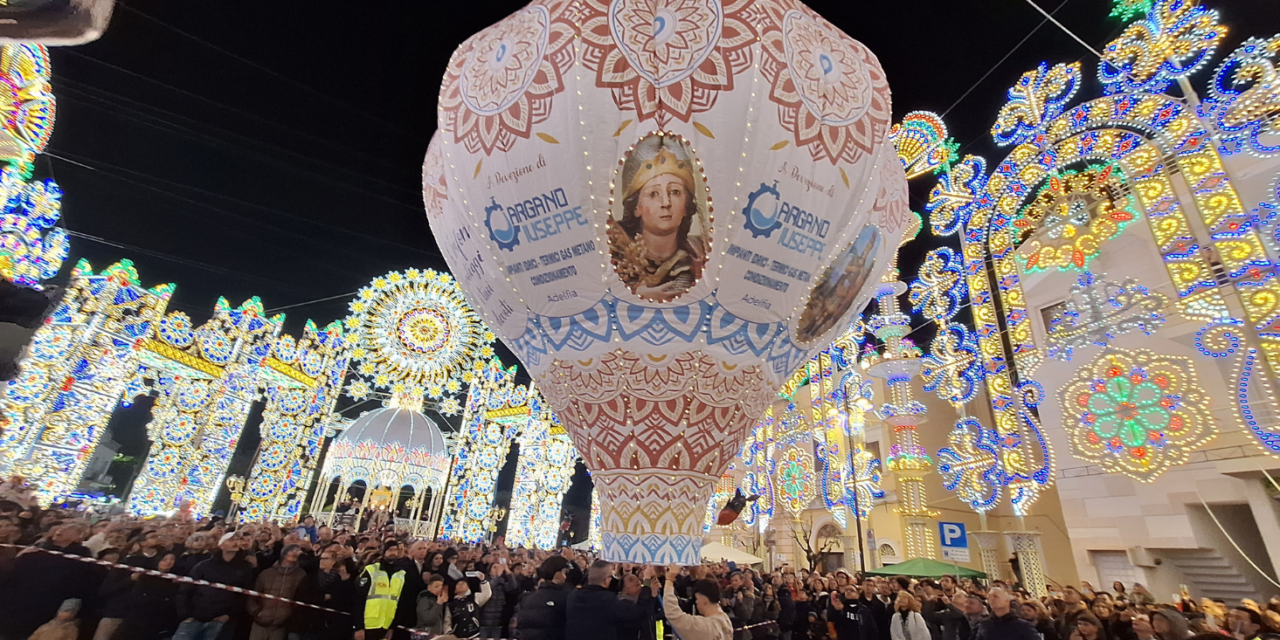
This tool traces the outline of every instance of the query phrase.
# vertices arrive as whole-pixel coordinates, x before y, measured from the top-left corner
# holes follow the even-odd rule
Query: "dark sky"
[[[444,267],[422,211],[420,165],[435,124],[435,100],[449,54],[466,37],[523,5],[519,2],[488,0],[453,3],[375,0],[371,2],[189,2],[132,0],[118,5],[108,32],[98,41],[81,47],[53,49],[54,88],[58,101],[56,130],[38,173],[54,176],[64,189],[63,222],[74,235],[67,269],[82,256],[99,268],[124,257],[133,259],[145,284],[177,283],[172,306],[203,320],[219,294],[236,303],[257,294],[269,310],[339,296],[290,310],[286,326],[296,334],[308,316],[323,324],[345,315],[348,296],[378,274],[411,267]],[[1039,62],[1083,61],[1087,80],[1079,96],[1098,96],[1094,57],[1022,0],[813,1],[808,4],[878,54],[892,88],[895,119],[916,108],[943,112],[963,152],[985,154],[993,163],[1001,157],[986,134],[1010,84]],[[1099,50],[1124,27],[1109,16],[1110,0],[1034,0]],[[1233,29],[1218,59],[1249,35],[1267,36],[1280,30],[1280,3],[1273,0],[1210,0]],[[902,254],[901,267],[909,279],[924,252],[942,242],[925,234]],[[919,212],[932,181],[922,177],[912,184],[913,203]]]

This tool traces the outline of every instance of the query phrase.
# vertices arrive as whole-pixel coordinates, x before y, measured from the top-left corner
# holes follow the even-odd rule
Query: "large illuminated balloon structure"
[[[704,511],[720,475],[737,453],[745,434],[792,372],[842,331],[869,299],[910,221],[903,168],[887,141],[891,92],[875,55],[802,4],[777,0],[688,0],[673,9],[651,0],[543,0],[531,4],[463,42],[448,64],[439,99],[439,130],[424,161],[424,197],[431,226],[451,269],[475,308],[523,361],[590,468],[601,499],[603,556],[614,561],[699,563]]]

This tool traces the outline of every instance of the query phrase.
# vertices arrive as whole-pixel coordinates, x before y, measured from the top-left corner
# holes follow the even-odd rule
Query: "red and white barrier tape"
[[[11,548],[22,549],[24,553],[38,552],[50,554],[88,564],[126,570],[134,573],[167,579],[180,583],[225,590],[244,595],[279,601],[293,605],[344,615],[352,615],[351,612],[336,610],[308,603],[230,585],[203,580],[136,566],[116,563],[39,547],[0,543],[0,548]],[[430,640],[438,636],[425,631],[403,627],[397,627],[408,631],[413,640]],[[775,620],[734,628],[735,638],[740,631],[776,624]],[[495,639],[499,640],[515,640],[513,639]]]
[[[167,579],[180,583],[225,590],[240,594],[267,599],[338,614],[351,615],[351,613],[332,609],[313,604],[293,600],[274,595],[225,584],[212,582],[146,568],[111,562],[39,547],[8,544],[0,544],[0,548],[16,548],[29,550],[24,552],[40,552],[62,557],[89,564],[124,570],[145,575]]]

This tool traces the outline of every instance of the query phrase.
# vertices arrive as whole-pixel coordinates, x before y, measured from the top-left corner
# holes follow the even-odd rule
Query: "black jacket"
[[[410,558],[402,558],[395,563],[398,568],[405,571],[404,583],[397,606],[394,624],[409,627],[416,626],[416,606],[418,595],[427,587],[422,574],[426,570],[427,562],[423,562],[423,569],[419,570],[415,561]]]
[[[340,611],[352,611],[356,595],[355,577],[345,580],[335,579],[323,588],[324,607]],[[325,640],[348,640],[352,638],[354,626],[350,615],[325,612],[322,636]]]
[[[618,623],[620,618],[620,608],[617,594],[599,585],[588,585],[569,593],[567,600],[565,636],[574,640],[616,640]]]
[[[833,606],[829,606],[827,613],[827,619],[836,630],[837,640],[876,640],[879,635],[877,623],[872,612],[869,607],[860,604],[859,600],[848,600],[837,594],[833,594],[831,599],[840,598],[842,609],[837,609]]]
[[[501,576],[489,578],[491,596],[481,610],[480,615],[480,627],[504,627],[509,617],[506,613],[509,601],[518,598],[520,592],[519,584],[511,573],[505,573]]]
[[[619,595],[617,605],[618,616],[617,635],[617,640],[655,640],[656,630],[655,622],[660,615],[660,607],[657,599],[652,596],[651,591],[647,587],[642,589],[636,601],[631,600]]]
[[[544,581],[539,587],[522,598],[516,612],[517,626],[521,640],[565,640],[566,606],[569,594],[568,587]]]
[[[928,626],[933,640],[958,640],[960,620],[964,618],[964,613],[953,605],[944,603],[939,599],[923,601],[921,613]]]
[[[880,640],[890,640],[891,636],[890,631],[890,620],[893,613],[888,606],[878,598],[868,598],[864,595],[860,595],[857,600],[858,604],[867,607],[876,623],[877,627],[877,632]]]
[[[129,609],[126,613],[123,636],[127,640],[154,640],[171,635],[178,625],[179,621],[176,610],[179,584],[168,579],[145,575],[141,575],[132,584]]]
[[[795,614],[795,603],[790,589],[785,586],[777,588],[777,594],[780,607],[780,611],[778,619],[779,629],[784,632],[791,630]]]
[[[191,572],[197,564],[212,557],[212,553],[191,553],[180,556],[171,572],[178,575],[189,576]]]
[[[202,623],[224,615],[233,616],[244,610],[243,596],[223,589],[185,584],[180,588],[177,608],[180,619],[193,618]],[[220,552],[209,559],[197,564],[192,570],[190,578],[249,589],[253,588],[255,576],[254,567],[239,553],[228,563]]]
[[[53,618],[64,600],[71,598],[83,599],[96,593],[97,586],[92,579],[94,566],[71,559],[37,551],[32,551],[14,558],[5,584],[0,589],[0,636],[27,637],[38,627]],[[91,556],[90,552],[80,544],[73,543],[64,548],[57,547],[46,541],[34,546],[80,556]]]
[[[988,619],[980,624],[977,636],[978,640],[1041,640],[1040,635],[1030,623],[1012,611],[1005,615]]]

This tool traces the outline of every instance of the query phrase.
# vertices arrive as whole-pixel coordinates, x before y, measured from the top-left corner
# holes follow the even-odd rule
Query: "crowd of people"
[[[357,534],[316,524],[311,517],[287,526],[176,518],[86,517],[77,511],[10,508],[0,501],[0,640],[404,640],[440,637],[539,640],[656,640],[665,636],[689,640],[1181,640],[1204,634],[1203,640],[1280,640],[1280,598],[1263,606],[1247,601],[1235,607],[1213,601],[1160,604],[1140,585],[1113,584],[1113,592],[1068,586],[1041,600],[998,580],[985,585],[969,580],[862,577],[843,570],[828,574],[787,567],[765,573],[730,563],[661,567],[609,563],[572,548],[547,551],[505,547],[500,537],[491,544],[473,545],[417,539],[391,529]],[[276,596],[266,598],[173,578],[181,576]],[[83,563],[66,555],[106,561]]]

